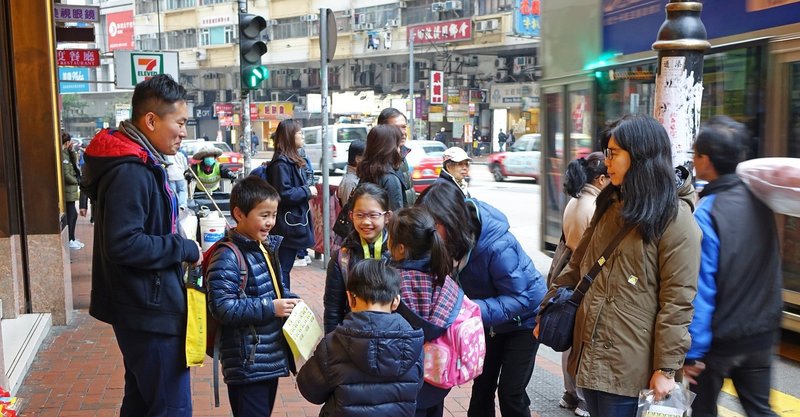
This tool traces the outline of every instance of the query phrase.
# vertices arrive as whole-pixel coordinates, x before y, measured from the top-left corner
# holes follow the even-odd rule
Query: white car
[[[488,162],[488,168],[492,173],[496,181],[502,181],[507,177],[511,176],[532,178],[538,180],[540,173],[541,151],[541,135],[537,133],[535,134],[525,134],[518,138],[510,148],[505,152],[500,152],[489,155]]]
[[[368,125],[358,124],[334,124],[327,127],[327,134],[330,153],[330,162],[328,166],[329,173],[333,174],[336,169],[345,170],[348,162],[348,152],[350,143],[357,139],[366,140],[369,129]],[[306,153],[316,171],[322,171],[322,133],[321,126],[312,126],[301,129],[304,135]]]

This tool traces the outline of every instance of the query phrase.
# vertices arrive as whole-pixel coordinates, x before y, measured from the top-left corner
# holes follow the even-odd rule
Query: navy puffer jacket
[[[236,244],[248,265],[248,278],[243,297],[239,297],[239,286],[241,281],[240,268],[235,253],[228,247],[220,246],[211,257],[207,274],[209,286],[209,307],[211,314],[221,323],[220,356],[225,384],[245,384],[289,375],[289,349],[282,332],[283,318],[276,318],[272,301],[276,298],[275,288],[264,257],[257,242],[231,230],[226,238]],[[269,236],[265,242],[283,298],[298,298],[284,289],[280,276],[280,265],[275,254],[282,240],[281,236]]]
[[[415,415],[416,398],[423,381],[423,330],[414,330],[399,314],[365,311],[348,314],[341,326],[324,337],[317,347],[314,354],[298,373],[297,385],[303,397],[315,404],[325,404],[320,411],[320,417],[375,417],[379,416],[410,417]]]
[[[544,278],[509,229],[509,224],[505,215],[489,204],[473,199],[467,199],[468,204],[481,227],[480,235],[468,258],[468,263],[458,275],[458,279],[466,295],[480,306],[484,325],[496,333],[500,333],[535,328],[535,320],[539,306],[547,289]]]
[[[270,163],[267,168],[267,180],[276,189],[280,196],[280,200],[276,222],[271,233],[284,237],[283,246],[290,248],[306,248],[314,246],[314,239],[313,224],[310,213],[309,202],[311,195],[310,189],[306,184],[306,176],[304,171],[287,157],[283,155],[277,155]]]

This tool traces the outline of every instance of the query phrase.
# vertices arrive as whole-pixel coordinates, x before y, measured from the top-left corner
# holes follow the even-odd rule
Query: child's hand
[[[275,317],[288,317],[291,313],[293,309],[301,300],[299,299],[277,299],[273,301],[275,313]]]

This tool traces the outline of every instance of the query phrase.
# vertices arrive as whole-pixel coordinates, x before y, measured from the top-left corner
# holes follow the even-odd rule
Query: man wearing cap
[[[192,168],[200,186],[195,192],[203,192],[203,187],[210,193],[219,188],[221,178],[224,177],[233,180],[237,178],[236,174],[226,168],[221,167],[216,158],[222,154],[221,150],[212,146],[207,146],[196,152],[192,157],[194,160],[201,161]]]
[[[469,174],[471,159],[464,150],[458,147],[451,147],[446,150],[443,155],[443,168],[440,173],[439,177],[435,183],[444,182],[450,182],[454,183],[459,187],[466,197],[470,197],[468,189],[468,183],[466,179]]]

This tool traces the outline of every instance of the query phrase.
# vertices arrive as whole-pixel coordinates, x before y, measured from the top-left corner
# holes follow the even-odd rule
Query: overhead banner
[[[54,4],[54,20],[57,22],[80,22],[95,23],[99,21],[99,6],[72,5],[71,4]]]
[[[525,111],[539,107],[539,101],[540,89],[538,83],[515,83],[513,84],[494,84],[490,86],[489,100],[490,108],[519,108]]]
[[[290,102],[255,102],[250,104],[250,116],[252,121],[281,120],[292,118],[294,114],[294,103]]]
[[[108,51],[123,50],[135,50],[133,23],[133,11],[128,11],[107,14],[106,18],[108,38]]]
[[[57,50],[57,65],[60,66],[88,67],[98,67],[100,64],[100,53],[98,49],[66,49],[64,50]]]
[[[116,77],[116,84],[117,88],[133,88],[139,83],[160,74],[170,74],[174,80],[179,80],[179,57],[177,51],[148,52],[136,51],[122,51],[118,50],[114,52],[114,58]]]
[[[421,45],[433,43],[441,43],[465,40],[470,40],[472,37],[472,22],[470,18],[455,20],[421,24],[407,27],[407,37],[410,41],[413,37],[415,45]]]

